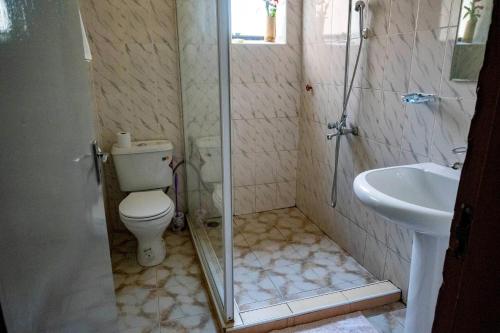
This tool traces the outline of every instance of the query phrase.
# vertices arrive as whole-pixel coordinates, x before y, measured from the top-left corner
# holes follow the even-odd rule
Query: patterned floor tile
[[[285,241],[277,241],[267,240],[261,242],[257,248],[251,247],[252,251],[256,256],[261,265],[265,269],[274,269],[279,267],[288,266],[296,264],[302,264],[304,257],[299,254],[294,248],[291,244]]]
[[[374,327],[381,333],[404,333],[404,322],[406,313],[406,309],[403,303],[399,303],[392,304],[365,311],[363,311],[363,314]]]
[[[272,282],[279,290],[282,296],[286,298],[292,295],[327,287],[327,285],[324,281],[312,268],[309,264],[305,263],[301,264],[297,264],[288,266],[277,267],[268,271],[267,272]]]
[[[272,299],[280,298],[280,294],[278,290],[269,278],[266,271],[257,268],[243,267],[238,267],[234,269],[234,280],[235,298],[238,304],[241,305],[252,303],[261,302]]]
[[[121,330],[125,331],[127,330],[139,332],[150,332],[158,326],[159,321],[158,298],[155,293],[155,290],[140,288],[133,286],[129,287],[126,287],[116,292],[117,303],[119,319],[119,326]]]
[[[155,267],[147,268],[138,265],[136,258],[136,243],[132,235],[122,234],[115,238],[114,244],[117,248],[112,248],[112,257],[117,303],[119,314],[119,326],[120,332],[141,333],[178,332],[218,332],[215,327],[205,289],[202,283],[201,271],[197,261],[195,251],[188,231],[177,234],[168,231],[165,236],[167,251],[167,256],[161,264]]]
[[[339,288],[348,288],[366,284],[376,282],[376,278],[360,265],[351,257],[346,257],[345,261],[340,262],[336,265],[332,265],[330,264],[326,266],[315,265],[314,270],[323,280],[328,286]]]
[[[159,305],[159,311],[160,321],[164,322],[188,316],[190,316],[210,313],[210,307],[208,299],[208,295],[200,283],[196,283],[192,281],[186,281],[185,284],[170,283],[166,285],[161,289],[157,290]]]
[[[180,318],[175,320],[167,321],[161,323],[161,333],[214,333],[219,332],[215,320],[211,315],[207,314],[192,316]]]

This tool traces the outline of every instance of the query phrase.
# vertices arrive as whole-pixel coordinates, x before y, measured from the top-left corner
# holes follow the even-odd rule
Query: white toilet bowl
[[[136,237],[138,242],[137,255],[138,263],[143,266],[154,266],[160,264],[164,259],[166,255],[166,250],[164,241],[162,236],[174,216],[175,206],[172,200],[161,190],[153,190],[155,191],[134,192],[130,193],[119,205],[119,211],[121,220],[130,232]]]
[[[220,183],[215,183],[214,188],[212,195],[212,198],[214,205],[222,217],[223,214],[223,195],[222,184]]]

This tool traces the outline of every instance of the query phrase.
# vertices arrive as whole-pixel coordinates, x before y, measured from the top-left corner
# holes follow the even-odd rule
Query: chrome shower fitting
[[[327,140],[331,140],[335,137],[344,135],[351,134],[356,136],[359,135],[359,131],[358,127],[355,126],[351,128],[347,128],[347,126],[344,119],[343,121],[339,122],[334,122],[328,123],[328,129],[334,129],[338,130],[334,133],[328,133],[327,136]]]
[[[351,79],[349,81],[349,73],[350,45],[351,41],[352,5],[353,1],[349,0],[348,24],[347,31],[346,54],[345,58],[344,79],[344,93],[342,107],[342,113],[339,120],[335,122],[328,123],[328,129],[335,129],[337,132],[327,134],[327,139],[331,140],[336,136],[335,153],[335,166],[331,191],[331,207],[336,207],[337,201],[337,185],[339,157],[341,141],[341,136],[349,134],[358,135],[359,132],[358,127],[347,128],[347,109],[355,78],[359,63],[364,40],[368,38],[370,34],[370,30],[364,27],[364,10],[366,6],[365,2],[360,0],[356,2],[354,7],[355,11],[359,13],[359,35],[361,36]]]
[[[462,147],[457,147],[452,149],[452,153],[456,155],[461,155],[466,154],[467,150],[467,146],[460,146]],[[458,161],[448,165],[453,169],[458,170],[462,169],[462,168],[464,164],[463,162]]]
[[[366,5],[365,2],[360,0],[355,3],[355,11],[359,12],[359,11],[364,9]]]
[[[437,98],[436,95],[432,94],[416,93],[409,93],[401,96],[401,100],[403,104],[415,104],[430,103],[435,102]]]

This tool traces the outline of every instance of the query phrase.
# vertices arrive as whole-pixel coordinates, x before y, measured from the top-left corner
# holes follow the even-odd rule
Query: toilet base
[[[155,266],[161,263],[165,259],[166,255],[166,250],[165,243],[161,235],[159,237],[152,239],[138,239],[137,255],[137,259],[138,263],[142,266],[148,267]]]

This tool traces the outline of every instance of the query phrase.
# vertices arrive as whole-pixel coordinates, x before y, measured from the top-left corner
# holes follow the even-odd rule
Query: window
[[[266,31],[267,17],[265,2],[264,0],[232,0],[231,5],[231,12],[232,32],[233,42],[263,42]],[[280,0],[276,12],[276,43],[286,43],[286,0]]]

